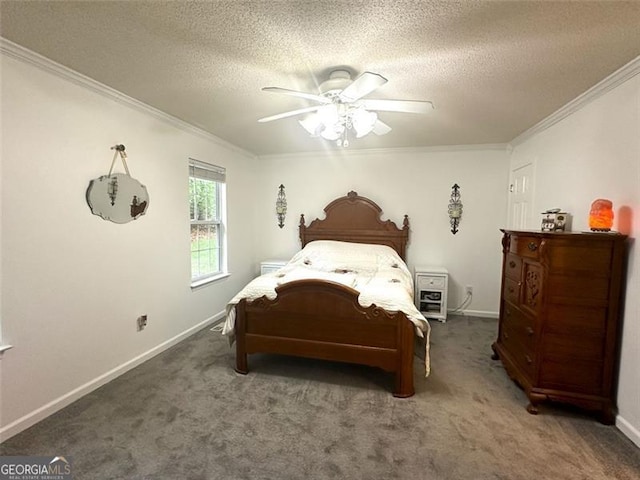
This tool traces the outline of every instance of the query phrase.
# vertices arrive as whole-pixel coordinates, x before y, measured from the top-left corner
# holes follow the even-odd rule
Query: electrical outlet
[[[145,314],[146,315],[141,315],[141,316],[137,318],[137,325],[138,331],[142,331],[147,325],[147,315]]]
[[[473,287],[471,285],[467,285],[465,288],[465,294],[468,295],[473,295]]]

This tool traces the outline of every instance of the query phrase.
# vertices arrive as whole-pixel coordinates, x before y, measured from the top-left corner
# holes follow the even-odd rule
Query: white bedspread
[[[414,305],[412,276],[407,266],[392,248],[386,246],[322,240],[311,242],[299,252],[281,269],[258,277],[252,281],[229,302],[226,310],[227,314],[222,333],[233,338],[235,323],[235,306],[243,297],[250,301],[265,296],[270,299],[275,299],[277,286],[292,281],[306,279],[317,279],[328,280],[349,286],[360,292],[358,302],[364,307],[374,304],[388,311],[402,311],[415,326],[417,335],[425,338],[426,349],[425,356],[425,369],[427,377],[430,371],[429,352],[429,340],[430,326],[425,318]]]

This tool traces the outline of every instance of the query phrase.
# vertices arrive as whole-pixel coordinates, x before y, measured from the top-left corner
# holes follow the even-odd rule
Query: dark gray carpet
[[[74,479],[331,479],[555,479],[640,479],[640,450],[614,427],[602,425],[586,414],[557,406],[543,406],[538,417],[525,412],[526,399],[522,391],[508,379],[499,361],[492,361],[490,346],[497,331],[497,320],[454,316],[445,324],[432,322],[432,376],[421,379],[421,360],[416,358],[416,396],[398,400],[390,395],[393,379],[389,374],[371,368],[275,356],[249,356],[250,373],[247,377],[233,372],[233,351],[221,335],[206,329],[0,445],[0,455],[62,455],[73,459]]]

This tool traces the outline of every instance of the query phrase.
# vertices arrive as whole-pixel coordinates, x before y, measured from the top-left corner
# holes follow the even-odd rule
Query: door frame
[[[530,229],[535,228],[534,221],[535,217],[533,212],[534,206],[534,196],[536,181],[536,166],[537,162],[535,157],[530,157],[520,161],[511,161],[510,168],[508,186],[507,222],[508,228],[523,228]],[[515,172],[520,169],[528,166],[531,165],[530,191],[530,208],[527,209],[523,226],[517,226],[513,224],[512,212],[513,202],[512,188],[514,184],[514,180]]]

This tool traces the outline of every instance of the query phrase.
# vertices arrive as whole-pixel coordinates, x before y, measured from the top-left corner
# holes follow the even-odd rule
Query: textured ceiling
[[[385,136],[372,135],[352,141],[349,149],[506,143],[541,120],[640,54],[640,1],[401,1],[312,1],[16,1],[1,0],[0,7],[0,35],[5,38],[258,155],[324,150],[337,147],[323,138],[310,138],[293,117],[259,125],[257,118],[311,105],[310,101],[260,91],[266,85],[313,92],[335,67],[347,67],[355,76],[366,70],[381,74],[390,81],[366,98],[431,100],[436,108],[428,115],[380,112],[379,117],[394,130]]]

